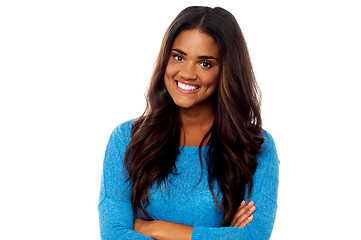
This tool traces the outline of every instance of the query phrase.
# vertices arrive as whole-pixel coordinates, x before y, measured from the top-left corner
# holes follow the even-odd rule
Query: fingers
[[[233,218],[230,226],[235,227],[244,227],[253,220],[253,215],[252,215],[256,210],[256,208],[253,201],[250,201],[247,205],[244,200],[242,202],[236,213]]]
[[[238,209],[238,210],[245,206],[246,204],[247,203],[243,200]]]
[[[247,226],[247,224],[249,224],[253,219],[254,218],[253,215],[250,215],[248,218],[243,221],[238,225],[236,225],[236,227],[240,227],[243,228]]]
[[[243,200],[240,205],[239,208],[238,208],[236,213],[231,222],[231,225],[229,226],[234,226],[235,223],[237,219],[237,213],[239,213],[242,208],[246,205],[246,202]]]

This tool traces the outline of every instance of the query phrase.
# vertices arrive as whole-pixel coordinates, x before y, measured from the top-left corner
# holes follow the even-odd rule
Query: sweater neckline
[[[180,152],[193,153],[199,153],[199,146],[180,146],[179,149]],[[206,146],[204,146],[200,147],[201,151],[203,152],[208,150],[210,146],[208,145]]]
[[[185,148],[193,148],[198,149],[199,147],[200,146],[179,146],[180,149]],[[201,146],[200,148],[204,149],[202,148],[208,148],[211,146],[207,145],[205,146]]]

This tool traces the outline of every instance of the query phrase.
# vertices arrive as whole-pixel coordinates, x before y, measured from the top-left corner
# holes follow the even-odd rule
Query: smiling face
[[[200,107],[206,103],[209,103],[209,99],[216,90],[217,88],[219,74],[220,70],[219,57],[219,53],[217,44],[213,38],[197,29],[185,30],[179,33],[179,35],[174,40],[164,76],[165,85],[168,92],[177,106],[187,109]]]

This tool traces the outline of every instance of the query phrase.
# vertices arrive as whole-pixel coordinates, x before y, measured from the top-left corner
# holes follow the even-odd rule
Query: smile
[[[179,82],[180,81],[176,81],[177,86],[181,89],[183,90],[190,91],[194,91],[200,88],[200,86],[196,85],[191,85]]]

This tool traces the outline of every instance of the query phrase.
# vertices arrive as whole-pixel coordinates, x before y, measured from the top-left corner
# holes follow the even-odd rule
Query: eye
[[[173,58],[177,61],[183,61],[183,57],[179,55],[175,54],[174,56],[173,54]]]
[[[201,66],[205,68],[211,68],[212,66],[212,64],[208,62],[201,62]]]

